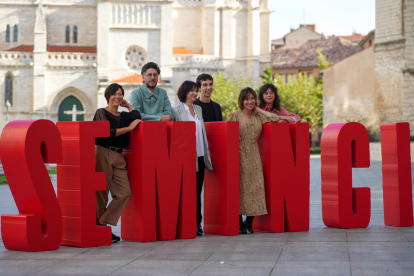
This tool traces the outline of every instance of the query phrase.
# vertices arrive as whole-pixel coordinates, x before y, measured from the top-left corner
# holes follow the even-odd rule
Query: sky
[[[326,36],[335,35],[339,36],[344,35],[351,35],[354,29],[358,33],[365,35],[375,28],[375,0],[312,0],[269,0],[269,9],[274,11],[271,15],[271,30],[270,39],[280,38],[289,33],[291,27],[297,29],[300,24],[316,24],[317,32],[322,33]]]

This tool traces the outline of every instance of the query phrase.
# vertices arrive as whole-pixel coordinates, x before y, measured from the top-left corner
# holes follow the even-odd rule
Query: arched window
[[[6,30],[6,42],[10,42],[10,27],[11,26],[7,25]]]
[[[74,25],[73,32],[73,43],[77,43],[78,30],[76,25],[75,27]]]
[[[68,25],[66,28],[66,41],[65,39],[66,43],[68,43],[70,42],[70,28]]]
[[[13,42],[17,42],[18,40],[18,26],[16,25],[14,25],[13,32]]]
[[[7,103],[7,100],[12,106],[13,102],[13,78],[11,74],[9,73],[7,73],[5,79],[5,98],[4,103]]]

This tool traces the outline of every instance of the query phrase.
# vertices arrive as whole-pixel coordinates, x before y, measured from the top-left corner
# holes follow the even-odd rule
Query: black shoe
[[[202,236],[203,235],[203,231],[201,225],[198,225],[197,228],[197,236]]]
[[[119,242],[120,241],[120,237],[119,237],[112,233],[112,243]]]
[[[239,219],[239,234],[247,234],[246,229],[245,223],[243,222],[242,217],[240,214]]]
[[[246,231],[248,234],[252,234],[254,233],[253,228],[252,230],[254,216],[247,216],[245,224],[246,226]]]

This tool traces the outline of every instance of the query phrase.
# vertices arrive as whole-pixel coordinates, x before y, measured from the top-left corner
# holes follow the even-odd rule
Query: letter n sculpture
[[[274,123],[268,123],[263,125],[263,129],[259,144],[262,160],[263,170],[265,182],[266,200],[268,214],[263,216],[256,217],[253,226],[255,231],[268,232],[284,232],[309,231],[309,200],[310,196],[309,145],[309,124],[305,123],[288,124]]]

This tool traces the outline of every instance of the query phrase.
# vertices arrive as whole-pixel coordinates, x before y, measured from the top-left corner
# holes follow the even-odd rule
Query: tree
[[[266,67],[266,68],[263,73],[264,74],[260,76],[260,80],[262,86],[263,85],[267,83],[273,83],[273,69],[270,67]]]
[[[295,81],[291,76],[290,82],[286,83],[283,82],[281,76],[278,76],[275,82],[281,102],[282,107],[292,113],[294,113],[300,116],[302,122],[309,122],[309,130],[312,134],[315,126],[322,126],[323,122],[323,88],[322,83],[317,82],[313,76],[309,76],[305,73],[300,73]]]
[[[320,70],[322,70],[334,64],[334,62],[330,62],[328,61],[326,56],[324,55],[320,49],[321,48],[317,48],[317,52],[318,56],[317,55],[318,62],[318,66]]]
[[[223,116],[223,120],[227,120],[227,117],[233,112],[239,109],[238,104],[238,99],[240,91],[244,88],[248,86],[247,81],[242,75],[239,79],[235,77],[231,80],[227,80],[223,73],[219,70],[218,73],[213,76],[214,80],[214,90],[212,96],[212,100],[218,102],[221,106]]]

